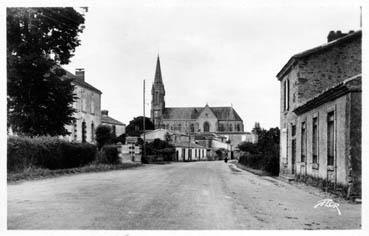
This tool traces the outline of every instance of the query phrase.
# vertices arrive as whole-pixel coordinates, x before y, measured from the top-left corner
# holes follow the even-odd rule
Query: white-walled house
[[[85,73],[84,69],[76,69],[75,75],[67,71],[63,78],[68,78],[72,79],[72,84],[76,86],[74,92],[78,99],[73,103],[73,107],[77,110],[74,114],[76,121],[71,125],[66,126],[66,128],[71,134],[63,137],[69,141],[86,142],[95,143],[95,130],[97,126],[101,124],[101,96],[102,92],[96,88],[85,81]]]

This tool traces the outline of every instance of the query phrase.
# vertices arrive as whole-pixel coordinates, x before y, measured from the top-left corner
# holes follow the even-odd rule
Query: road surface
[[[164,165],[146,165],[142,167],[132,169],[106,172],[81,174],[13,184],[8,184],[8,229],[119,229],[123,230],[146,229],[257,229],[359,229],[361,225],[361,205],[349,203],[345,201],[338,201],[342,215],[338,215],[337,209],[324,207],[314,208],[318,201],[324,199],[322,195],[298,186],[292,185],[271,177],[262,177],[236,168],[233,164],[220,161],[208,162],[175,163]]]

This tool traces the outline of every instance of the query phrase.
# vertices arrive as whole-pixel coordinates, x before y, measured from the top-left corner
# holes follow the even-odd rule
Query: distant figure
[[[224,160],[225,162],[226,164],[228,160],[228,159],[226,156]]]

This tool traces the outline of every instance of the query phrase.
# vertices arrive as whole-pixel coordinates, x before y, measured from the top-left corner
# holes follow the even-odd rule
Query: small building
[[[71,125],[66,126],[66,129],[72,134],[63,137],[69,141],[86,142],[95,143],[95,130],[97,126],[101,124],[101,91],[85,81],[85,73],[84,69],[76,69],[75,75],[67,71],[63,78],[68,78],[72,79],[72,84],[76,86],[74,92],[78,99],[73,103],[73,107],[76,111],[73,116],[76,118],[75,122]]]
[[[208,154],[207,149],[203,146],[196,144],[192,142],[188,143],[189,142],[178,142],[173,144],[176,150],[175,157],[176,162],[177,161],[196,161],[207,160]]]
[[[104,125],[110,126],[112,129],[113,134],[118,137],[119,136],[123,134],[125,134],[126,129],[126,125],[123,123],[113,118],[108,115],[108,110],[102,110],[101,113],[101,124]]]
[[[186,134],[179,132],[174,132],[164,129],[155,129],[157,130],[152,130],[145,132],[145,138],[147,142],[151,142],[155,140],[155,139],[159,139],[163,141],[166,141],[175,147],[176,151],[174,159],[177,161],[187,161],[202,160],[206,160],[207,156],[207,148],[201,145],[195,143],[195,136]],[[143,133],[140,137],[143,138]]]
[[[331,31],[328,36],[328,43],[294,55],[281,70],[277,75],[280,85],[280,126],[281,130],[280,147],[280,175],[289,178],[298,178],[321,184],[326,182],[335,189],[341,189],[346,190],[347,194],[359,194],[361,190],[361,63],[361,35],[361,31],[345,33]]]

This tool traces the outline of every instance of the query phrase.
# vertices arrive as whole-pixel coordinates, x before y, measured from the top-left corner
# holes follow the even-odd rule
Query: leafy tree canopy
[[[7,52],[8,124],[15,132],[33,136],[38,135],[64,135],[69,134],[64,125],[70,124],[75,120],[72,116],[75,111],[71,105],[76,98],[73,92],[74,88],[69,79],[61,79],[65,72],[58,65],[67,64],[72,56],[75,49],[81,43],[77,35],[83,31],[84,16],[72,8],[7,8]]]
[[[128,127],[127,125],[126,129],[127,136],[140,136],[143,132],[143,116],[138,116],[140,117],[135,117],[134,119],[130,121]],[[154,125],[150,119],[151,118],[145,117],[145,130],[154,130]]]

